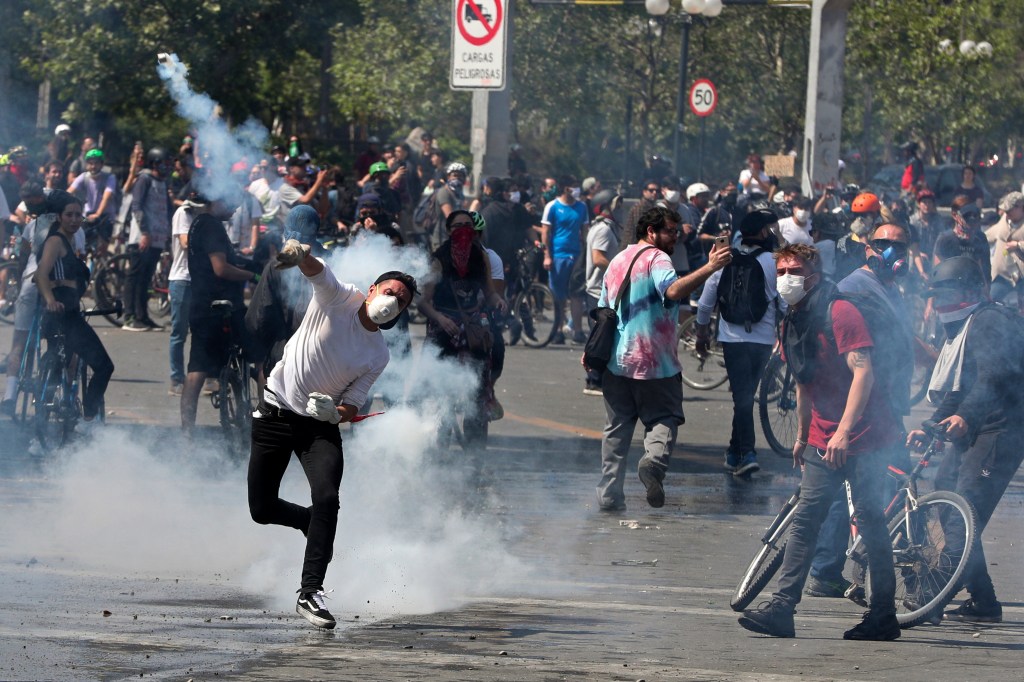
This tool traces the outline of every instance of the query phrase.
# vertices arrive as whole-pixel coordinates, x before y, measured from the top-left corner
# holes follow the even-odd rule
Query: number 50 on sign
[[[713,83],[707,79],[700,79],[695,81],[689,92],[689,101],[691,109],[696,116],[703,117],[709,116],[714,110],[717,104],[717,92]]]

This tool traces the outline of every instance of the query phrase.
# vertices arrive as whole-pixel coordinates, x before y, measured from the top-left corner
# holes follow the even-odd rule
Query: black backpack
[[[717,292],[717,300],[720,316],[731,324],[743,325],[746,332],[750,332],[753,324],[758,322],[764,317],[770,302],[765,292],[766,282],[763,269],[757,258],[765,250],[758,248],[746,254],[740,252],[736,249],[732,249],[733,258],[730,264],[723,269]]]

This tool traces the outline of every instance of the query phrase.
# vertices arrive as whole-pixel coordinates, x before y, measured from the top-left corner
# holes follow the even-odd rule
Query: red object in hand
[[[372,417],[384,414],[384,411],[375,412],[363,415],[357,415],[351,419],[351,423],[355,423],[366,419]]]

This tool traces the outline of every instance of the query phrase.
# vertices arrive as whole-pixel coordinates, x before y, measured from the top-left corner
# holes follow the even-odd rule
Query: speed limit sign
[[[689,92],[689,101],[691,109],[696,116],[703,117],[709,116],[714,110],[717,104],[717,92],[713,83],[707,79],[700,79],[695,81]]]

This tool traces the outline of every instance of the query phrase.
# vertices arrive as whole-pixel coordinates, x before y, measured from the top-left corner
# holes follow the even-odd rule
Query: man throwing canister
[[[290,238],[277,256],[279,268],[297,267],[313,286],[313,298],[300,326],[285,346],[283,356],[270,373],[265,391],[252,421],[252,441],[248,477],[248,496],[251,515],[256,523],[284,525],[302,531],[307,541],[296,611],[317,627],[331,629],[337,622],[326,607],[323,580],[332,557],[339,507],[339,491],[343,470],[342,444],[338,424],[351,421],[367,398],[368,392],[389,361],[389,351],[380,329],[390,329],[417,292],[415,279],[401,271],[384,272],[364,296],[354,285],[338,281],[322,260],[310,256],[310,247]],[[293,452],[297,455],[310,485],[312,506],[306,507],[279,498],[279,487]]]

